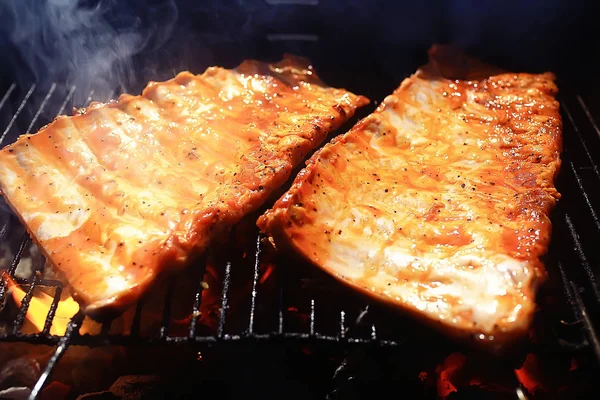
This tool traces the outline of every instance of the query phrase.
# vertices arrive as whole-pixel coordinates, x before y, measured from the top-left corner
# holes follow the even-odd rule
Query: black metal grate
[[[266,293],[260,292],[261,262],[264,250],[260,235],[254,236],[245,263],[250,262],[248,300],[244,305],[243,322],[233,329],[229,327],[233,285],[237,276],[244,273],[238,267],[235,255],[225,260],[222,270],[220,300],[216,328],[208,334],[199,324],[203,295],[206,285],[203,278],[198,281],[191,306],[191,317],[184,335],[173,335],[170,331],[173,293],[177,290],[175,278],[167,283],[157,336],[141,335],[144,299],[137,304],[128,335],[111,333],[111,322],[105,322],[98,335],[78,334],[85,317],[80,311],[72,318],[63,336],[50,335],[50,331],[63,289],[61,281],[42,278],[43,263],[34,266],[29,277],[15,277],[15,272],[23,254],[31,243],[27,234],[22,234],[10,265],[1,272],[0,291],[0,318],[7,304],[7,277],[11,277],[26,293],[9,332],[0,335],[0,341],[7,341],[54,345],[55,349],[30,397],[37,397],[68,347],[72,345],[100,346],[109,345],[176,345],[199,346],[214,344],[224,345],[263,342],[300,344],[305,343],[322,343],[328,346],[398,347],[406,343],[418,342],[419,338],[409,338],[398,324],[387,327],[390,314],[356,299],[347,291],[334,307],[327,301],[321,301],[323,290],[303,290],[304,295],[298,298],[298,276],[289,276],[291,268],[275,268],[275,286]],[[576,326],[575,334],[562,335],[559,331],[548,352],[558,347],[570,351],[594,353],[600,361],[599,321],[591,317],[600,313],[600,289],[598,285],[600,254],[597,244],[600,237],[600,221],[598,217],[600,202],[600,169],[600,130],[584,98],[566,93],[561,100],[564,124],[564,161],[559,184],[563,197],[553,217],[554,233],[548,266],[551,281],[560,283],[570,312],[560,317],[559,325]],[[10,99],[19,98],[18,106],[10,115],[0,137],[1,146],[17,138],[18,127],[25,126],[30,133],[71,107],[76,88],[60,88],[54,83],[45,89],[32,84],[25,92],[19,92],[15,84],[9,86],[0,101],[0,114],[6,114]],[[53,300],[41,333],[24,335],[21,330],[32,297],[36,288],[54,289]],[[0,228],[0,241],[8,241],[15,233],[8,217]],[[294,321],[291,304],[303,309],[307,320],[300,324]],[[340,290],[339,285],[326,277],[320,277],[316,283],[334,291]],[[262,296],[269,297],[274,307],[258,307]],[[516,383],[515,398],[525,398],[523,391]],[[259,329],[258,319],[275,323]],[[32,98],[42,99],[34,108],[30,103]],[[275,265],[285,265],[291,261],[278,259]],[[87,98],[88,103],[95,99],[93,90]],[[57,110],[49,110],[52,104],[60,105]],[[538,343],[538,351],[545,351]],[[202,276],[206,272],[202,263]]]

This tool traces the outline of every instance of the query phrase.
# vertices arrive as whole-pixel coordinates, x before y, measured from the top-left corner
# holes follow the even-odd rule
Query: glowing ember
[[[275,266],[276,265],[268,263],[270,264],[267,264],[265,271],[261,277],[259,281],[260,284],[264,284],[269,278],[273,273],[275,270]]]
[[[453,353],[444,360],[444,362],[437,367],[436,372],[438,377],[437,384],[437,390],[439,398],[445,398],[453,392],[457,391],[455,375],[461,371],[467,360],[465,355],[458,353]]]
[[[576,359],[572,357],[569,369],[569,371],[573,372],[573,371],[577,370],[578,366],[578,363]]]
[[[514,370],[518,379],[528,392],[535,394],[538,390],[543,392],[555,390],[568,382],[568,373],[577,370],[577,361],[573,359],[554,360],[550,362],[532,353],[527,355],[525,361],[520,369]]]
[[[32,296],[29,305],[26,315],[26,319],[36,328],[31,332],[26,333],[38,333],[43,330],[46,318],[50,310],[53,300],[53,298],[47,294],[40,291]],[[55,335],[64,335],[68,324],[70,320],[79,310],[79,305],[71,296],[66,299],[59,301],[52,324],[50,328],[50,334]],[[26,293],[8,275],[6,278],[7,286],[17,306],[21,307],[22,301]]]
[[[525,363],[521,369],[515,370],[515,373],[519,380],[523,385],[530,393],[534,393],[539,385],[539,383],[530,372],[526,367],[528,360],[531,365],[531,360],[532,354],[528,355]]]

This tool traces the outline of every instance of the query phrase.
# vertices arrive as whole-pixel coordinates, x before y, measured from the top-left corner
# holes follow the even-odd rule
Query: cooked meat
[[[48,258],[72,286],[75,297],[92,317],[121,310],[139,297],[158,274],[185,266],[206,248],[212,239],[262,204],[273,190],[286,181],[295,165],[368,100],[344,90],[326,87],[306,60],[287,55],[281,62],[273,65],[248,60],[232,71],[211,66],[201,76],[183,72],[167,82],[149,84],[141,96],[121,95],[116,103],[94,104],[70,117],[61,116],[34,135],[24,135],[0,152],[0,187],[4,196]]]
[[[551,230],[550,213],[559,197],[553,182],[561,164],[562,127],[553,74],[504,73],[445,47],[435,46],[430,52],[430,62],[410,77],[371,114],[344,135],[337,138],[314,155],[296,179],[292,187],[257,223],[278,248],[291,248],[341,281],[387,304],[392,305],[454,336],[475,338],[479,344],[492,348],[523,337],[530,323],[535,306],[536,288],[546,275],[540,257],[547,251]]]

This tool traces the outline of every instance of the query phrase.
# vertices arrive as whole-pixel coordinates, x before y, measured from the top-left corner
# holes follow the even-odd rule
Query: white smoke
[[[16,79],[28,84],[32,82],[56,82],[66,87],[77,86],[75,104],[81,104],[92,88],[99,98],[119,90],[127,90],[135,79],[134,57],[141,52],[158,48],[170,37],[177,20],[177,8],[173,0],[155,1],[135,1],[113,0],[91,1],[65,0],[5,0],[0,3],[0,33],[18,55],[13,59],[5,59],[4,62],[13,62]]]

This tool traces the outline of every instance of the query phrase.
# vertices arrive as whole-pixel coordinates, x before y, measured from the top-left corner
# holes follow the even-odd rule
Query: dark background
[[[99,91],[139,91],[147,81],[169,78],[178,71],[187,69],[198,73],[210,65],[233,66],[245,58],[277,59],[283,51],[308,56],[329,83],[377,97],[389,92],[421,63],[426,62],[426,50],[434,43],[452,43],[505,68],[527,71],[550,70],[579,90],[590,90],[597,74],[594,61],[599,50],[596,6],[593,1],[553,0],[425,0],[368,1],[310,0],[128,0],[81,1],[71,0],[5,0],[0,5],[0,87],[15,81],[25,85],[32,81],[75,84],[82,89],[95,86]]]

